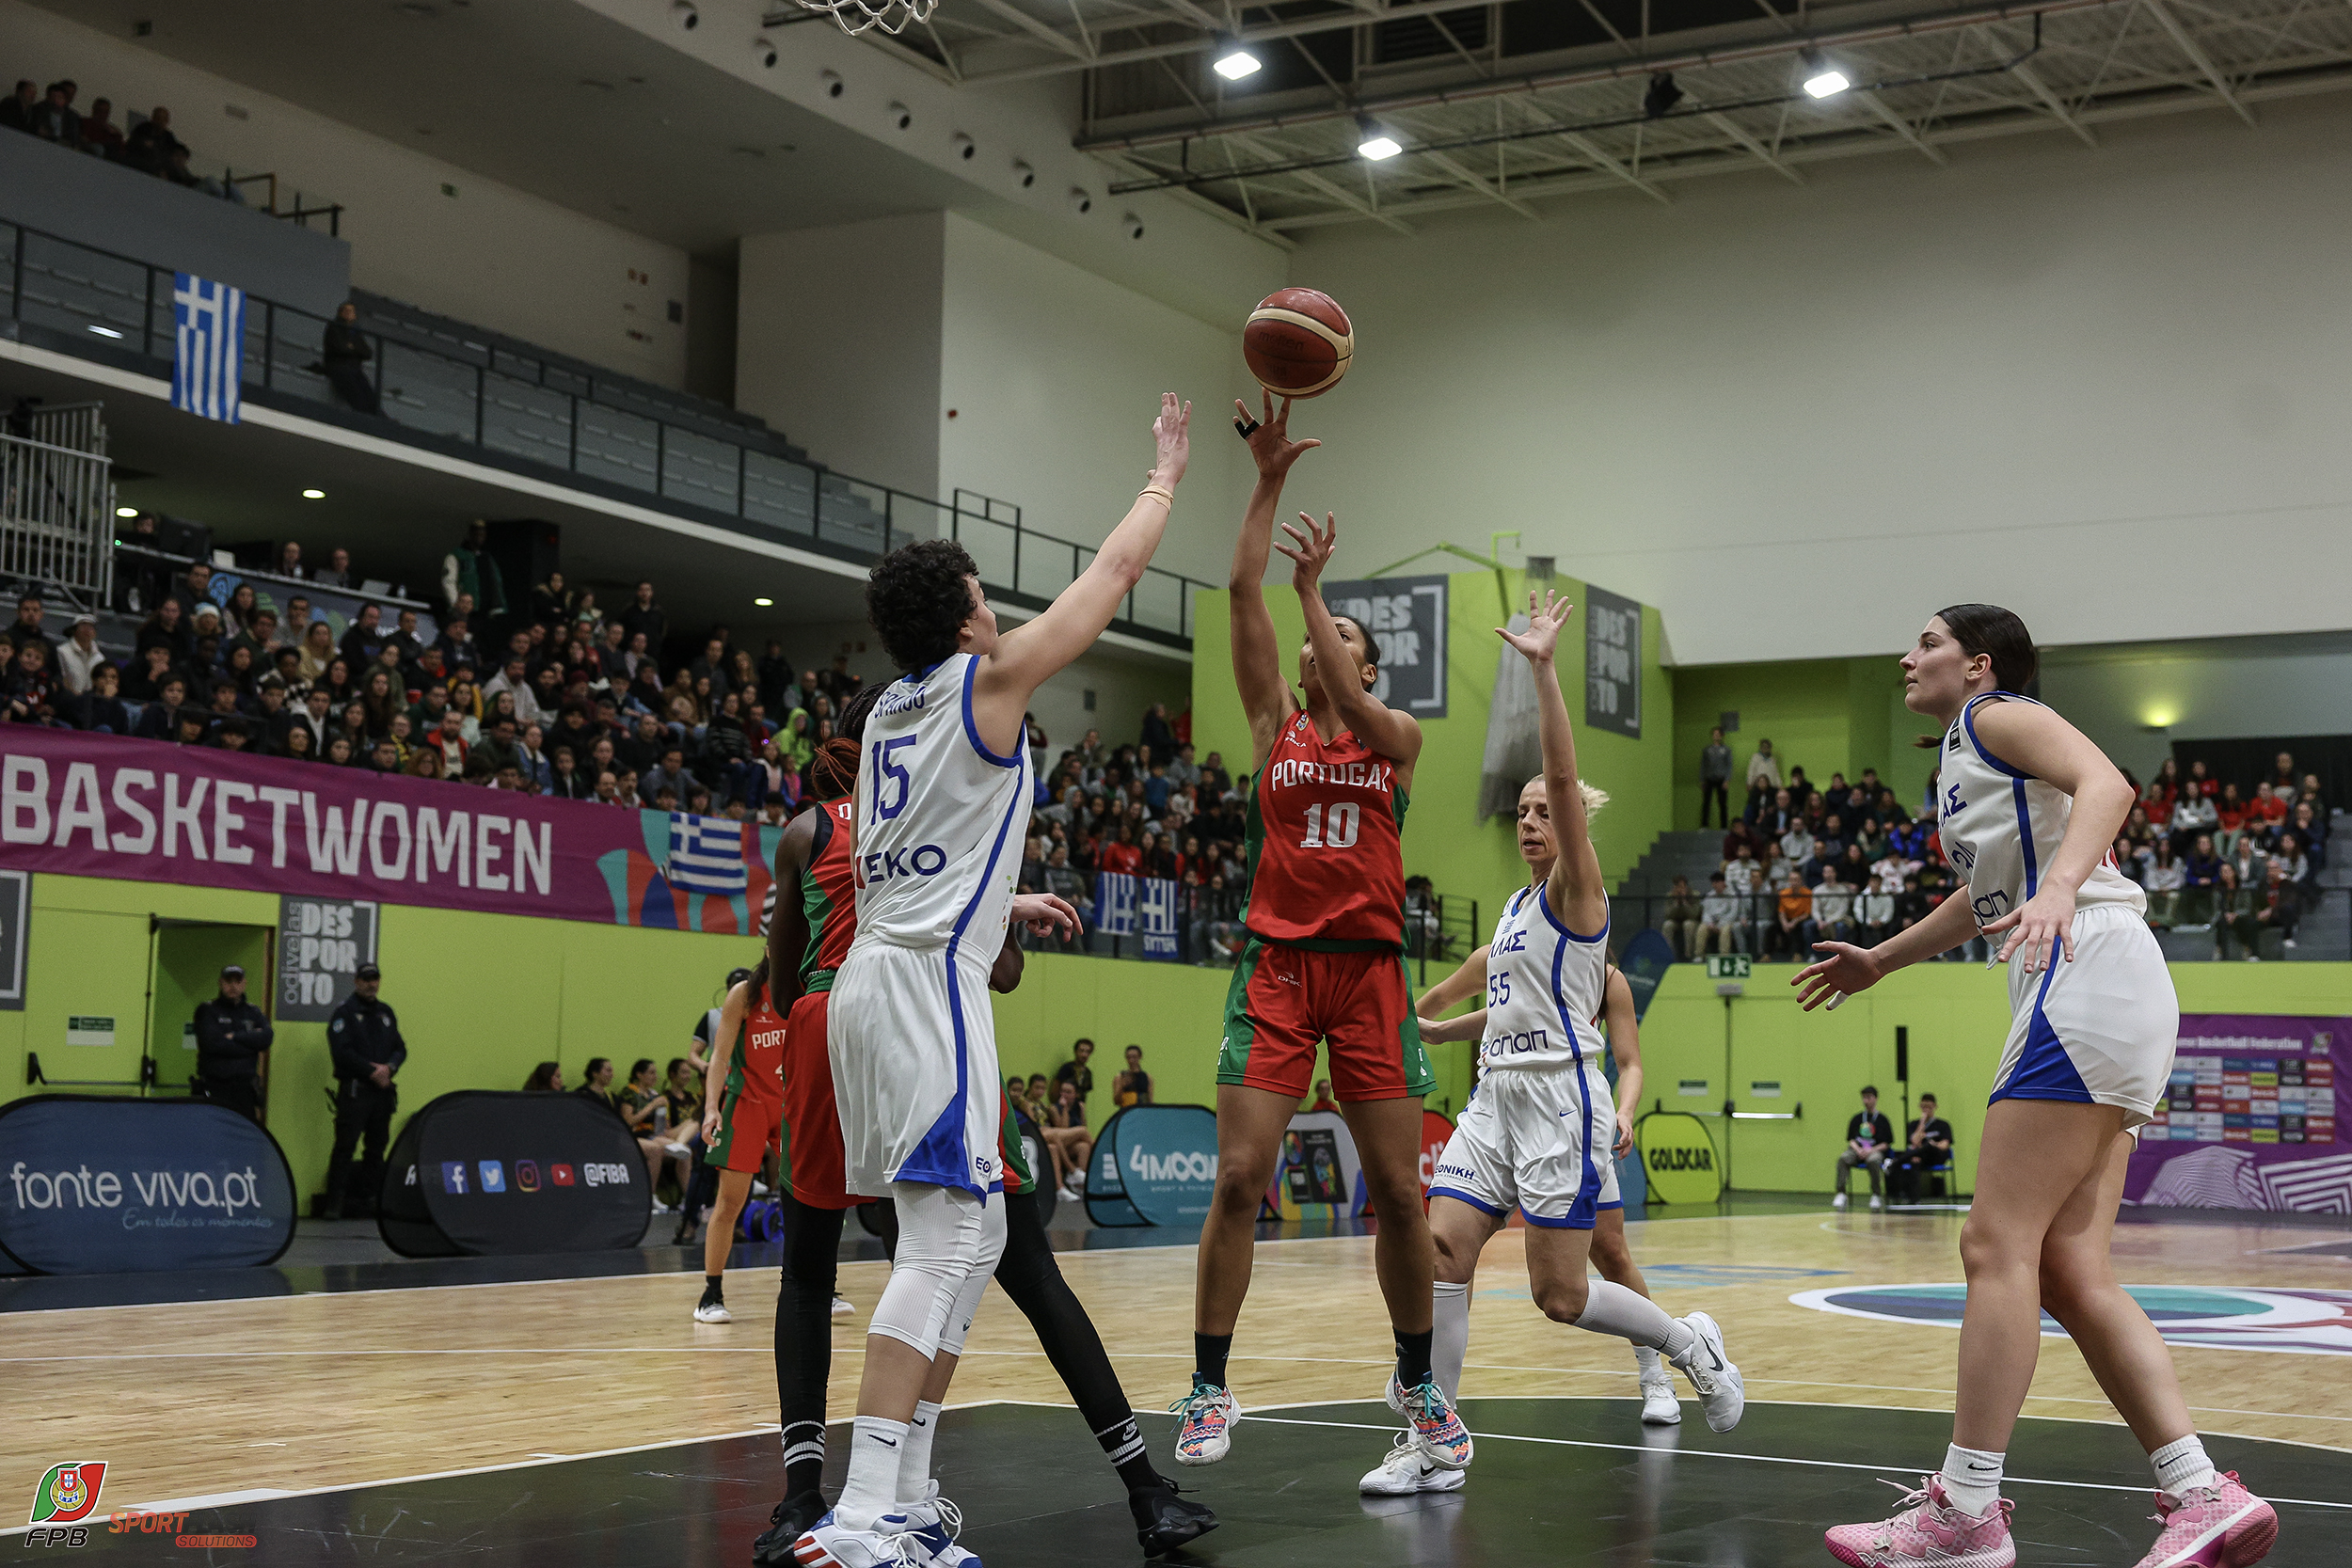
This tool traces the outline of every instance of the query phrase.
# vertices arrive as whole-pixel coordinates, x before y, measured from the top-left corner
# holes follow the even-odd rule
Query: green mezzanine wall
[[[1935,727],[1903,708],[1901,674],[1894,655],[1869,657],[1679,667],[1670,672],[1674,696],[1674,828],[1687,829],[1698,826],[1700,755],[1711,728],[1724,712],[1739,714],[1739,730],[1725,736],[1735,761],[1731,809],[1740,811],[1745,768],[1759,738],[1771,738],[1785,778],[1789,766],[1801,764],[1818,784],[1838,771],[1855,779],[1864,768],[1876,768],[1908,811],[1917,813],[1933,753],[1912,745],[1913,737]]]

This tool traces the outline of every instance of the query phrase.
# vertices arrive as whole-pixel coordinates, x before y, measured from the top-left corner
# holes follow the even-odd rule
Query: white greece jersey
[[[1598,1029],[1589,1022],[1603,1007],[1607,967],[1606,929],[1589,936],[1575,934],[1552,912],[1540,886],[1516,892],[1497,923],[1487,957],[1487,1024],[1479,1050],[1480,1074],[1505,1069],[1568,1068],[1599,1062],[1605,1053]]]
[[[1000,755],[990,751],[977,733],[971,704],[976,659],[960,653],[929,671],[895,681],[868,717],[854,797],[858,930],[834,982],[827,1026],[850,1191],[880,1194],[894,1180],[961,1187],[983,1196],[997,1184],[1000,1089],[987,976],[1004,942],[1029,810],[1030,766],[1025,746]]]
[[[2033,702],[2012,693],[1988,693],[1971,699],[1947,732],[1941,752],[1938,807],[1940,843],[1949,862],[1965,875],[1979,927],[2023,905],[2039,892],[2042,872],[2062,843],[2071,814],[2073,798],[2057,786],[2021,771],[1990,752],[1979,739],[1973,718],[1982,704],[1994,701]],[[2117,869],[2110,850],[2084,881],[2076,895],[2077,908],[2121,904],[2145,915],[2145,893]]]
[[[1553,914],[1539,887],[1516,893],[1498,923],[1487,958],[1487,1022],[1480,1049],[1480,1079],[1434,1169],[1430,1196],[1454,1198],[1497,1217],[1517,1207],[1533,1226],[1560,1228],[1593,1229],[1597,1212],[1621,1207],[1613,1158],[1614,1105],[1601,1066],[1606,1049],[1595,1019],[1603,1006],[1607,973],[1606,928],[1588,937],[1571,931]]]
[[[2168,966],[2145,922],[2145,894],[2117,869],[2109,852],[2082,883],[2071,929],[2074,955],[2028,972],[2023,943],[2008,963],[2012,1022],[1989,1098],[2051,1100],[2119,1105],[2127,1130],[2146,1123],[2169,1079],[2177,1037],[2178,1005]],[[1938,783],[1939,838],[1947,858],[1966,874],[1977,921],[1981,926],[2018,908],[2040,892],[2042,875],[2062,842],[2073,806],[2071,795],[2004,762],[1979,741],[1973,717],[1994,694],[1971,699],[1944,739]],[[2032,701],[2002,692],[1997,701]]]

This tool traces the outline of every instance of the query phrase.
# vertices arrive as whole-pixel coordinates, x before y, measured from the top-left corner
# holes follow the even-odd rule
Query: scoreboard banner
[[[2352,1212],[2352,1140],[2345,1139],[2337,1113],[2336,1045],[2352,1046],[2352,1017],[2184,1014],[2166,1097],[2141,1132],[2128,1167],[2123,1201],[2144,1206],[2342,1213]]]

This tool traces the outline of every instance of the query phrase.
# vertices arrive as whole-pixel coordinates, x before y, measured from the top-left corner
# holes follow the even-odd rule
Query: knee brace
[[[979,1250],[984,1214],[980,1201],[968,1192],[933,1184],[895,1183],[893,1200],[899,1232],[891,1275],[869,1326],[869,1333],[898,1339],[928,1357],[937,1354],[943,1332]]]
[[[961,1285],[940,1338],[939,1353],[960,1357],[986,1288],[1004,1252],[1007,1239],[1008,1202],[1025,1200],[1004,1194],[992,1195],[983,1211],[979,1248]]]

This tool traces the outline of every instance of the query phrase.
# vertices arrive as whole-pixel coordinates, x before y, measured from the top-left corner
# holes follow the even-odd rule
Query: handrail
[[[531,466],[561,472],[574,484],[760,538],[788,537],[843,561],[870,562],[898,545],[926,537],[950,537],[972,548],[989,590],[1015,604],[1042,610],[1098,549],[1026,526],[1018,505],[958,488],[946,502],[845,474],[775,451],[784,442],[732,437],[715,420],[681,421],[599,392],[598,379],[549,362],[561,356],[494,352],[479,360],[363,325],[372,355],[365,372],[387,424],[414,444],[455,443],[497,467]],[[171,269],[0,219],[9,240],[8,316],[24,327],[52,332],[76,355],[103,358],[110,350],[169,362],[174,343]],[[262,296],[247,294],[243,373],[249,394],[342,410],[317,361],[327,319]],[[1189,651],[1195,595],[1211,584],[1151,565],[1110,629]],[[83,288],[80,299],[27,300],[27,251],[35,239],[80,257],[103,257],[137,273]],[[417,381],[417,394],[386,374],[392,354]],[[93,326],[108,344],[87,341]]]

